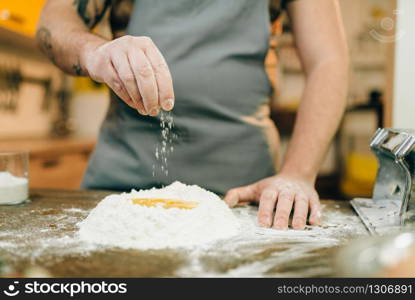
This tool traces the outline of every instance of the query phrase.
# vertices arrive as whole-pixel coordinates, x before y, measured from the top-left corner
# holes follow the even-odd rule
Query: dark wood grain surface
[[[332,276],[337,274],[333,260],[339,247],[347,243],[351,239],[366,234],[365,229],[346,202],[342,201],[323,200],[324,214],[328,219],[323,220],[323,227],[330,228],[334,218],[341,217],[345,224],[328,231],[331,236],[323,236],[317,231],[311,230],[301,235],[292,231],[287,232],[278,239],[278,235],[271,240],[263,239],[259,242],[241,241],[230,251],[224,243],[216,249],[199,252],[178,249],[145,251],[95,247],[91,248],[75,239],[77,228],[76,224],[88,215],[89,211],[102,199],[112,192],[104,191],[31,190],[31,202],[15,206],[0,206],[0,272],[3,265],[3,273],[25,275],[29,268],[40,268],[51,276],[64,277],[194,277],[213,276],[241,277],[252,276]],[[240,207],[239,210],[256,210],[256,207]]]

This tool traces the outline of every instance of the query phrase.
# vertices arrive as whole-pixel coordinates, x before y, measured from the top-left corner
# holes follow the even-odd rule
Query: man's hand
[[[323,160],[329,144],[339,124],[346,105],[348,64],[349,60],[345,34],[341,19],[341,15],[338,1],[330,0],[316,0],[312,1],[290,1],[287,6],[290,21],[299,55],[305,72],[306,82],[301,102],[298,110],[293,134],[278,176],[267,178],[251,185],[230,190],[224,199],[231,207],[240,201],[254,201],[259,202],[258,222],[261,226],[287,229],[290,214],[294,207],[292,227],[296,229],[303,229],[306,224],[308,212],[310,212],[309,223],[313,225],[318,225],[320,221],[320,208],[318,196],[314,188],[315,178]]]
[[[314,225],[319,225],[321,216],[319,198],[317,193],[314,188],[313,183],[291,177],[281,175],[270,177],[250,185],[229,190],[224,199],[227,204],[232,207],[239,202],[259,202],[258,221],[259,225],[263,227],[272,227],[276,229],[284,230],[288,228],[289,216],[294,207],[292,226],[295,229],[304,229],[307,222],[307,217],[310,210],[309,224]]]
[[[172,79],[169,69],[164,58],[156,46],[150,38],[144,37],[124,36],[109,42],[106,42],[95,45],[86,45],[83,49],[80,56],[83,67],[89,76],[95,81],[105,83],[126,103],[131,107],[137,109],[140,114],[155,116],[159,113],[160,109],[170,111],[174,105],[174,95]]]

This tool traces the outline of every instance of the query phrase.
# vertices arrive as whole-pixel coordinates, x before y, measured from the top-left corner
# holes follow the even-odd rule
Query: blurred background
[[[19,150],[30,150],[31,187],[78,189],[90,154],[94,147],[98,131],[108,106],[108,88],[85,78],[74,78],[64,74],[50,63],[37,49],[34,39],[36,25],[44,0],[31,0],[29,6],[25,0],[0,0],[0,151]],[[378,127],[411,127],[411,117],[407,106],[410,95],[407,82],[411,76],[403,78],[403,74],[410,74],[412,70],[405,61],[410,58],[409,49],[414,49],[415,40],[401,38],[412,24],[405,6],[411,5],[409,0],[339,0],[350,49],[351,63],[347,111],[339,131],[328,152],[317,182],[317,188],[322,198],[347,198],[370,195],[376,174],[377,163],[368,146],[370,138]],[[272,117],[281,132],[284,150],[291,135],[304,81],[303,73],[294,46],[289,23],[286,17],[271,25],[272,34],[266,68],[274,88],[272,100]],[[95,30],[108,35],[109,28],[104,23]]]

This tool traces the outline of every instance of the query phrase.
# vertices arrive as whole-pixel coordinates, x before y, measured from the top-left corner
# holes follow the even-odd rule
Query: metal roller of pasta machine
[[[362,198],[356,198],[351,201],[351,204],[365,225],[372,234],[382,234],[405,230],[415,230],[415,130],[387,129],[378,129],[370,142],[370,147],[377,157],[379,164],[375,186],[374,186],[372,199]]]

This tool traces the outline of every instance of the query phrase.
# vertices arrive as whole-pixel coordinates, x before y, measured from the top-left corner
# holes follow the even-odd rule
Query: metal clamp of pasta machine
[[[378,129],[370,142],[370,147],[378,159],[379,164],[376,181],[373,191],[373,195],[371,199],[363,198],[356,198],[351,201],[351,204],[371,234],[382,234],[404,230],[415,230],[415,130],[387,129]]]

